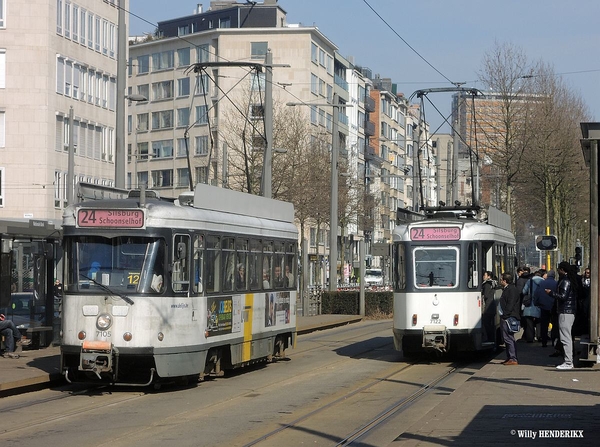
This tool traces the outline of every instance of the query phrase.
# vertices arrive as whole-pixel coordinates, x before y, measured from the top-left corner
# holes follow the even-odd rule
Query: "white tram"
[[[102,382],[113,384],[148,385],[183,377],[219,374],[225,369],[234,368],[284,355],[284,350],[295,343],[296,327],[297,229],[294,224],[294,210],[291,204],[225,189],[199,184],[194,191],[182,194],[177,201],[151,198],[152,191],[132,191],[129,198],[88,201],[66,208],[63,221],[65,260],[65,277],[62,327],[61,366],[67,381]]]
[[[479,207],[438,207],[426,209],[425,215],[399,211],[398,222],[393,235],[394,293],[393,332],[395,347],[408,357],[425,351],[444,352],[470,351],[491,348],[500,340],[499,319],[495,318],[495,340],[484,340],[482,326],[483,298],[481,292],[482,275],[484,271],[491,271],[498,277],[505,271],[512,271],[515,258],[515,239],[510,230],[510,216],[493,208],[489,209],[487,221],[477,220],[476,215]],[[497,289],[496,300],[502,292]]]

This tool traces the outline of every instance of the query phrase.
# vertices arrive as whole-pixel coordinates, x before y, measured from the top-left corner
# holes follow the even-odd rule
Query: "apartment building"
[[[68,153],[71,146],[74,152],[73,184],[83,181],[108,186],[114,185],[114,168],[116,108],[116,94],[118,13],[115,0],[106,1],[88,0],[39,0],[17,1],[0,0],[0,154],[0,216],[10,218],[60,219],[67,202]],[[124,8],[128,8],[128,1],[122,2]],[[73,121],[68,120],[72,109]]]

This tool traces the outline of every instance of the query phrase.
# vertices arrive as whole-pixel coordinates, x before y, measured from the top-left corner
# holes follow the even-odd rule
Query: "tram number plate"
[[[432,324],[441,324],[441,319],[431,319],[430,322]]]
[[[99,337],[111,337],[111,331],[101,331],[97,330],[96,332],[96,336]]]

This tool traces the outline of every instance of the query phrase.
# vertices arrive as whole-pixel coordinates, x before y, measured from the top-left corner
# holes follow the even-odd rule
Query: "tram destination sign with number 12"
[[[134,209],[99,209],[81,208],[77,210],[77,228],[92,228],[139,229],[144,228],[145,224],[144,210]]]
[[[411,240],[416,241],[451,241],[460,240],[461,232],[460,228],[456,227],[426,227],[422,228],[411,228],[410,233]]]

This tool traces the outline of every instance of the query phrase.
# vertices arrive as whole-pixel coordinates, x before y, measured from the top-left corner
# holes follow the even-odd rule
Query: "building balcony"
[[[375,100],[370,97],[366,97],[365,102],[365,110],[367,113],[371,113],[375,111]]]
[[[374,136],[376,131],[375,130],[375,124],[371,121],[367,121],[364,128],[365,136]]]

